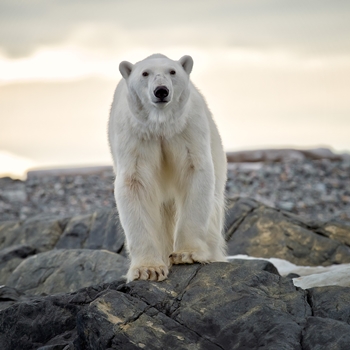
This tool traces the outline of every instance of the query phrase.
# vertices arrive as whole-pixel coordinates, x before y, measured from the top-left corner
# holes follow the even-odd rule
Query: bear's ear
[[[119,66],[119,70],[123,78],[127,79],[130,75],[133,68],[133,64],[127,61],[122,61]]]
[[[191,56],[187,55],[186,55],[182,57],[181,57],[179,61],[179,62],[182,66],[188,75],[189,74],[190,74],[192,70],[193,66],[193,60]]]

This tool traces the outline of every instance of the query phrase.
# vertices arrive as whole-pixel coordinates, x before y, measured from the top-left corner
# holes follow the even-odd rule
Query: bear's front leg
[[[121,222],[125,233],[127,245],[131,260],[131,264],[127,276],[128,282],[134,280],[143,280],[162,281],[167,277],[168,273],[169,262],[167,257],[168,253],[164,251],[164,246],[160,231],[162,227],[160,208],[160,194],[156,184],[152,178],[141,177],[141,174],[136,172],[129,175],[123,175],[117,176],[115,188],[115,195]]]
[[[174,252],[169,256],[171,264],[177,264],[198,262],[205,263],[211,262],[211,254],[209,250],[208,239],[208,233],[210,218],[213,210],[214,194],[214,171],[212,162],[207,161],[200,167],[192,166],[185,175],[181,185],[181,195],[179,199],[179,216],[175,235],[174,248]]]

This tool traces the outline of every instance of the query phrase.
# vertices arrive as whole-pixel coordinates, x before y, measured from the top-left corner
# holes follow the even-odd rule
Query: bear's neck
[[[130,125],[136,135],[142,139],[147,139],[145,140],[164,138],[168,139],[177,134],[180,134],[184,129],[189,117],[190,106],[189,99],[187,98],[183,101],[174,101],[165,108],[161,109],[151,106],[148,108],[138,106],[138,108],[130,108],[132,116],[130,119]],[[131,102],[129,105],[135,106]]]

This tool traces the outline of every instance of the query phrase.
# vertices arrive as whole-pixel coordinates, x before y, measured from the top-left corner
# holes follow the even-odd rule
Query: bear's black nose
[[[165,86],[158,86],[154,91],[154,95],[158,98],[162,100],[169,95],[169,89]]]

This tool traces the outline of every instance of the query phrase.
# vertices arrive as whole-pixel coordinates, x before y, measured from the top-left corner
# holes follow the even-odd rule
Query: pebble
[[[346,159],[336,161],[327,159],[317,160],[304,159],[271,163],[267,162],[251,163],[230,163],[228,167],[228,179],[226,187],[227,198],[251,197],[267,205],[302,216],[309,219],[323,221],[334,219],[350,222],[350,160]],[[25,181],[13,180],[9,178],[0,178],[0,221],[11,220],[23,220],[39,214],[48,214],[63,217],[88,213],[105,208],[115,208],[114,192],[114,174],[111,167],[98,174],[85,173],[80,175],[50,175],[32,176]]]
[[[259,169],[244,172],[240,171],[240,166],[231,166],[228,173],[227,194],[229,198],[236,198],[240,196],[250,197],[265,203],[269,203],[274,207],[300,215],[308,219],[320,221],[326,221],[334,219],[345,221],[350,221],[350,204],[348,200],[350,193],[350,163],[348,159],[333,161],[328,159],[316,160],[302,160],[286,161],[271,163],[260,163]]]

